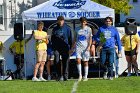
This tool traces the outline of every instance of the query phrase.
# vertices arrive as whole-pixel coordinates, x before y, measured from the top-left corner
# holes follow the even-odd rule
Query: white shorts
[[[79,58],[83,60],[81,61],[89,61],[90,56],[90,52],[88,51],[83,50],[79,49],[76,49],[76,58]]]

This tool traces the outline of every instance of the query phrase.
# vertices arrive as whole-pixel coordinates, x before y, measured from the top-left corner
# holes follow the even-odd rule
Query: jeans
[[[113,66],[115,55],[114,57],[115,49],[116,48],[105,48],[107,49],[102,49],[101,52],[101,64],[104,65],[104,69],[105,67],[104,72],[107,72],[108,70],[108,75],[109,77],[113,77]]]
[[[63,53],[59,52],[61,51],[55,50],[54,53],[55,58],[54,59],[55,63],[58,76],[59,78],[62,74],[64,77],[64,78],[68,78],[68,67],[69,55],[68,51],[66,51]],[[61,65],[61,61],[60,63],[61,59],[60,61],[60,56],[61,54],[62,62],[62,67]]]
[[[115,58],[115,64],[114,62],[115,66],[115,74],[118,75],[119,67],[119,59],[116,53]]]

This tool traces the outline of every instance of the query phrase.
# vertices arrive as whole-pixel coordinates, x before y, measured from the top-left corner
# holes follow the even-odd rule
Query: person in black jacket
[[[68,78],[68,64],[69,56],[69,52],[72,42],[72,37],[71,30],[69,26],[65,24],[64,19],[64,17],[62,16],[58,16],[57,21],[57,26],[53,28],[51,40],[52,44],[52,49],[53,47],[55,57],[56,57],[54,61],[56,63],[58,78],[59,81],[61,77],[62,75],[65,82]],[[62,59],[62,65],[63,69],[62,70],[62,74],[61,72],[61,68],[60,55]]]

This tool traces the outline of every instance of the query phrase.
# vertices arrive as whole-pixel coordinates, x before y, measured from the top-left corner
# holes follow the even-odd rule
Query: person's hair
[[[111,17],[106,17],[104,20],[106,21],[108,19],[112,22],[113,22],[113,18]]]
[[[62,16],[58,16],[57,18],[57,22],[58,21],[64,20],[64,17]]]
[[[81,17],[80,20],[81,23],[85,21],[87,22],[87,21],[86,17]]]
[[[43,22],[39,22],[38,24],[38,28],[40,26],[44,26],[44,23]]]

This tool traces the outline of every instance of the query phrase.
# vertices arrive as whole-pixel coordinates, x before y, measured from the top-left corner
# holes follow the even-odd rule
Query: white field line
[[[78,85],[79,81],[78,83],[78,80],[76,80],[73,86],[71,93],[76,93]]]

